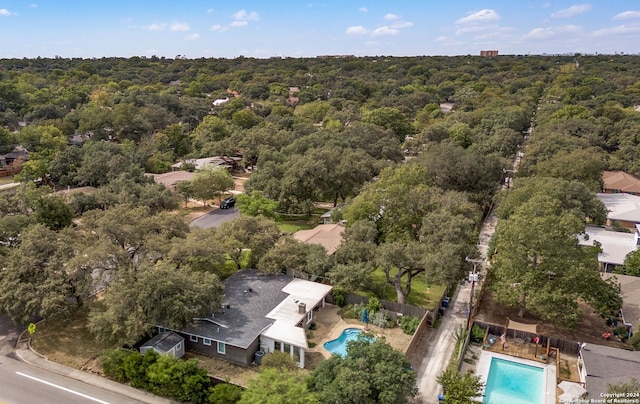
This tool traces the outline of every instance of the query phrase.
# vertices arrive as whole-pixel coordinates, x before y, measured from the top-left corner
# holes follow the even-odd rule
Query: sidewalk
[[[85,383],[138,401],[142,403],[155,404],[170,404],[175,402],[169,399],[157,396],[128,386],[94,374],[75,369],[50,361],[31,349],[28,340],[21,340],[16,345],[15,352],[20,360],[30,365],[76,380],[81,381]]]
[[[454,352],[456,331],[461,327],[466,327],[471,290],[471,283],[467,282],[457,287],[455,294],[451,298],[449,306],[442,319],[440,326],[431,334],[427,350],[417,373],[417,383],[419,394],[416,399],[427,404],[438,403],[438,394],[442,393],[442,389],[436,379],[447,367]],[[483,224],[480,231],[478,248],[482,258],[486,260],[489,241],[494,233],[497,220],[495,212],[491,212]],[[481,271],[486,275],[485,267],[481,267]],[[475,285],[477,291],[479,285]]]

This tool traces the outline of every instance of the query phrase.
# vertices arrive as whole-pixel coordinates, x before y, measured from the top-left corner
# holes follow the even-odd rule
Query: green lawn
[[[292,234],[299,230],[303,230],[310,229],[316,227],[319,223],[321,214],[314,214],[309,216],[301,216],[279,215],[276,220],[280,229],[282,232]]]
[[[434,310],[439,302],[445,289],[445,285],[433,284],[428,284],[420,277],[412,279],[412,289],[407,299],[407,304],[417,306],[429,310]],[[374,273],[372,290],[380,293],[368,292],[358,293],[368,296],[374,296],[378,294],[380,298],[391,301],[397,301],[397,295],[394,287],[386,283],[384,272],[379,268]]]

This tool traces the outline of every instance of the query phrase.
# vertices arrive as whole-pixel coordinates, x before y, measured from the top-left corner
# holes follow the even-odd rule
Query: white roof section
[[[637,249],[636,240],[637,234],[611,231],[597,227],[586,227],[584,235],[579,235],[579,244],[585,246],[594,246],[594,241],[598,241],[601,245],[602,251],[598,256],[599,262],[619,265],[623,265],[625,257],[631,252]]]
[[[304,328],[287,324],[281,321],[277,321],[264,331],[262,332],[262,336],[303,348],[307,349],[308,347],[307,340]]]
[[[184,163],[194,164],[196,170],[200,170],[209,165],[231,168],[231,163],[241,161],[241,158],[237,157],[215,156],[210,157],[195,159],[188,159],[184,161]],[[172,168],[176,169],[180,169],[183,163],[183,162],[179,162],[172,165]]]
[[[322,299],[332,290],[331,286],[301,279],[294,279],[281,290],[290,295],[265,316],[288,325],[296,326],[306,315],[306,311],[310,310],[322,301]],[[300,313],[299,307],[303,303],[306,307],[305,311]]]
[[[607,216],[608,219],[634,222],[640,222],[640,196],[637,196],[625,193],[598,193],[597,197],[605,206],[608,211]]]

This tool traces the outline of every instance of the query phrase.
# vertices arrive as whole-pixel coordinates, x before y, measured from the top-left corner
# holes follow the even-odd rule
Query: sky
[[[336,0],[313,1],[281,0],[226,1],[222,0],[127,0],[44,0],[40,1],[0,0],[0,58],[69,57],[91,58],[108,57],[154,56],[173,58],[179,55],[189,58],[282,57],[313,57],[322,55],[389,56],[476,55],[482,50],[498,50],[500,54],[617,53],[640,54],[640,0],[595,0],[587,2],[516,0],[386,0],[370,1]]]

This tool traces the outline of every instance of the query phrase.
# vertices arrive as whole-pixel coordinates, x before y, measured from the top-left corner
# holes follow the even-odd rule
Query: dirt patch
[[[94,337],[86,328],[86,313],[77,313],[72,320],[57,319],[53,318],[37,324],[36,332],[32,335],[31,344],[34,350],[43,355],[52,361],[77,369],[87,370],[96,373],[101,373],[102,369],[99,360],[100,356],[107,350],[115,348],[117,346],[97,342]]]
[[[183,358],[188,359],[194,358],[198,360],[201,367],[205,368],[210,375],[223,380],[227,380],[234,384],[246,387],[248,384],[249,380],[256,378],[258,376],[260,368],[256,365],[252,365],[246,368],[223,360],[209,357],[188,351]]]
[[[571,341],[587,342],[596,344],[629,349],[628,345],[618,341],[609,341],[601,339],[601,335],[606,332],[611,332],[611,327],[607,326],[604,319],[587,305],[583,303],[579,303],[579,310],[583,312],[575,329],[570,329],[561,326],[548,323],[529,313],[522,320],[518,316],[518,310],[496,303],[490,290],[484,289],[479,302],[479,310],[475,318],[481,321],[496,324],[505,324],[507,317],[514,320],[532,324],[538,323],[538,332],[543,335],[555,337]]]

